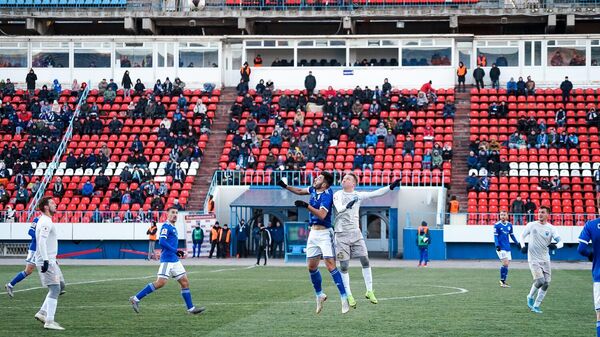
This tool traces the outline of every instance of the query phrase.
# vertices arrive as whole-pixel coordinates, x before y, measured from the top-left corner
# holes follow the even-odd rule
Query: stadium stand
[[[470,174],[477,176],[490,175],[489,190],[469,191],[468,200],[469,224],[486,223],[495,219],[490,213],[497,213],[499,209],[511,210],[512,202],[520,195],[523,201],[530,199],[537,207],[544,205],[551,207],[556,225],[581,226],[596,212],[595,185],[593,178],[594,171],[600,169],[600,150],[597,119],[588,121],[589,112],[595,110],[600,90],[591,88],[585,89],[573,89],[570,101],[564,103],[560,89],[537,89],[535,95],[508,95],[506,90],[484,89],[471,91],[472,97],[470,120],[471,151],[484,150],[481,154],[488,158],[489,150],[497,150],[497,155],[508,164],[503,174],[497,174],[498,168],[490,169],[489,165],[482,165],[486,160],[472,161]],[[495,107],[495,103],[506,102],[505,112]],[[565,113],[565,124],[560,126],[562,114],[556,115],[562,108]],[[541,132],[547,136],[540,138]]]
[[[40,8],[92,8],[96,7],[103,8],[107,8],[114,7],[112,8],[125,7],[127,4],[127,0],[41,0],[0,0],[0,7],[6,7],[11,8],[11,7]]]
[[[137,217],[139,212],[157,211],[174,204],[176,199],[181,206],[185,207],[210,133],[210,129],[220,94],[220,90],[213,90],[211,94],[198,90],[183,89],[184,103],[178,96],[156,95],[149,89],[139,95],[125,96],[123,89],[117,89],[113,104],[108,103],[98,89],[92,89],[82,107],[79,117],[75,122],[73,136],[45,195],[53,195],[55,184],[62,184],[62,198],[56,198],[59,212],[56,221],[110,221],[114,219],[131,220]],[[6,170],[4,180],[7,196],[0,205],[0,209],[4,210],[10,207],[18,212],[24,209],[27,203],[17,203],[19,184],[31,191],[35,181],[39,181],[54,153],[48,149],[62,134],[65,124],[58,125],[59,117],[68,110],[71,115],[79,98],[69,90],[62,90],[55,105],[60,111],[56,114],[45,114],[43,109],[33,107],[40,96],[40,90],[36,89],[31,105],[27,103],[28,98],[25,91],[19,89],[2,99],[5,104],[3,108],[2,139],[0,146],[5,149],[0,156]],[[115,191],[131,193],[131,203],[111,200]],[[23,127],[22,134],[13,135],[15,129],[23,125],[22,114],[29,116],[32,126]],[[59,131],[53,140],[42,139],[45,130],[51,131],[58,126]],[[17,162],[14,153],[22,159],[30,159],[31,168],[23,172],[21,161]],[[149,104],[147,98],[165,106],[164,113],[157,109],[148,109]],[[87,182],[92,183],[92,195],[84,195]],[[15,111],[12,118],[7,111],[9,104]],[[106,176],[106,180],[98,186],[99,176]],[[102,212],[101,218],[95,217],[95,213]],[[160,191],[159,199],[154,195]],[[200,110],[201,102],[204,108]]]

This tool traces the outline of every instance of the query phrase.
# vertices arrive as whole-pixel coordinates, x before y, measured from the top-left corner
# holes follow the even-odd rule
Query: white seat
[[[478,170],[476,169],[470,169],[468,173],[469,177],[470,176],[474,173],[476,175],[478,175]]]
[[[548,163],[544,162],[540,162],[542,163],[539,163],[539,169],[542,170],[548,170],[549,168],[549,167]]]
[[[558,170],[559,168],[559,167],[558,163],[554,162],[553,162],[549,164],[549,169],[552,170]]]
[[[93,173],[93,175],[98,175],[104,170],[100,167],[99,167],[95,169]]]
[[[193,168],[189,168],[191,169],[188,169],[187,176],[196,176],[197,174],[197,169]]]
[[[519,170],[519,176],[524,177],[528,177],[529,175],[529,170],[527,169],[521,169],[523,170]]]
[[[165,162],[160,162],[158,166],[159,169],[165,169],[167,165],[167,163]]]
[[[107,164],[107,168],[113,169],[113,170],[117,168],[117,163],[113,162],[110,162]]]
[[[582,177],[592,177],[593,175],[591,170],[583,170],[582,173]]]
[[[555,169],[551,169],[550,172],[550,176],[554,177],[555,176],[559,175],[559,170]]]
[[[535,170],[539,169],[538,163],[536,162],[533,162],[529,163],[529,169],[531,170]]]
[[[117,168],[114,172],[113,176],[120,176],[122,172],[122,169],[121,168]]]
[[[570,175],[570,171],[568,170],[560,170],[559,176],[560,175],[562,177],[569,177]]]
[[[190,165],[190,168],[193,168],[198,169],[199,167],[199,163],[197,161],[193,161]]]
[[[127,165],[127,163],[123,162],[119,162],[117,167],[118,169],[122,169],[126,167]]]
[[[34,169],[37,169],[37,165],[39,165],[35,162],[31,162],[30,165],[31,163],[32,169],[36,170]]]
[[[60,168],[58,168],[54,173],[55,176],[63,176],[65,172],[64,173],[64,169]]]
[[[559,165],[559,169],[562,170],[569,170],[569,163],[565,162],[561,162]]]
[[[45,171],[46,170],[40,169],[36,169],[34,173],[35,176],[43,176]]]
[[[107,176],[113,176],[113,169],[109,168],[108,168],[106,170],[105,168],[104,175]]]
[[[570,169],[573,170],[579,170],[580,168],[580,164],[576,162],[572,162],[571,164],[570,162]]]
[[[65,170],[64,175],[67,176],[71,176],[75,173],[74,172],[72,168],[69,168]]]
[[[570,176],[573,177],[580,177],[581,175],[580,171],[578,170],[571,170],[570,172]]]
[[[539,176],[542,177],[548,177],[550,175],[548,170],[542,169],[544,170],[540,170],[539,172]]]
[[[66,170],[66,162],[60,162],[58,168],[60,168],[64,170],[65,168]]]
[[[511,162],[509,165],[509,167],[511,170],[514,169],[518,169],[519,167],[519,163],[515,162]]]
[[[481,168],[478,173],[479,176],[488,176],[489,173],[487,169],[485,168]]]
[[[180,163],[180,167],[184,170],[187,170],[189,167],[189,163],[185,161],[184,161]]]
[[[7,169],[10,175],[12,176],[13,174],[13,169],[9,168],[10,169]]]
[[[534,177],[540,176],[539,175],[539,171],[535,169],[531,170],[529,170],[529,176]]]
[[[593,170],[597,170],[600,169],[600,162],[593,163],[593,167],[592,165]]]
[[[42,169],[46,169],[47,167],[47,163],[45,162],[40,162],[37,167],[38,168]],[[66,164],[65,162],[65,166],[66,168]]]
[[[154,176],[157,169],[149,169],[150,172],[152,176]]]
[[[522,170],[527,170],[529,167],[527,162],[522,162],[520,163],[519,164],[519,169]]]
[[[150,170],[151,169],[155,169],[158,168],[158,163],[156,162],[150,162],[148,166]]]
[[[519,171],[517,170],[510,170],[509,172],[509,176],[515,176],[515,177],[519,175]]]
[[[88,176],[94,175],[93,174],[93,170],[90,168],[86,169],[85,168],[83,175]]]
[[[581,164],[581,169],[584,170],[591,170],[592,168],[591,164],[587,162]]]
[[[163,168],[159,168],[156,170],[156,174],[154,175],[159,176],[164,176],[165,174],[165,170]]]

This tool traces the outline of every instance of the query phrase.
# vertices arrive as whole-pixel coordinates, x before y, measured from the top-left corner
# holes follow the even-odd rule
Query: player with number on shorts
[[[505,210],[501,210],[499,214],[500,220],[494,226],[494,241],[498,257],[501,261],[502,265],[500,268],[500,286],[504,288],[510,288],[506,281],[507,280],[509,263],[512,258],[510,242],[510,237],[515,244],[519,245],[519,243],[515,237],[513,231],[513,227],[512,223],[508,222],[508,212]]]

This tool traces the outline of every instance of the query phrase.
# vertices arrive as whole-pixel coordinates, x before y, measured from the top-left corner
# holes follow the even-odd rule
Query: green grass
[[[339,297],[325,268],[321,268],[324,288],[329,297],[321,316],[314,313],[314,296],[307,272],[301,267],[265,267],[231,270],[236,267],[188,267],[192,293],[196,305],[205,305],[208,311],[196,317],[186,314],[177,283],[173,280],[164,288],[150,295],[141,302],[141,314],[135,315],[128,303],[127,299],[155,277],[156,267],[126,267],[64,266],[63,270],[67,283],[112,279],[137,278],[68,286],[68,293],[60,297],[56,320],[68,330],[59,333],[44,331],[41,324],[32,318],[47,292],[44,288],[20,292],[12,300],[3,294],[0,298],[0,336],[40,336],[44,335],[77,336],[355,336],[458,336],[463,337],[502,336],[593,336],[595,325],[590,271],[553,271],[553,281],[542,307],[544,314],[536,315],[527,310],[525,298],[531,284],[531,275],[528,270],[511,270],[508,278],[513,288],[503,289],[497,285],[498,270],[421,269],[411,268],[374,268],[375,292],[381,301],[378,305],[370,304],[364,297],[364,285],[359,267],[351,269],[353,291],[359,307],[345,315],[341,315]],[[20,269],[15,266],[3,266],[0,270],[0,280],[8,280]],[[39,286],[39,277],[35,273],[15,288],[25,289]],[[422,295],[449,293],[458,290],[438,286],[465,288],[469,292],[444,296],[418,297]]]

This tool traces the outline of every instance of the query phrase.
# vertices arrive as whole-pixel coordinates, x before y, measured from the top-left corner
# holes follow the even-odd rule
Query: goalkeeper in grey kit
[[[342,189],[334,193],[333,201],[336,211],[336,216],[334,224],[336,257],[340,262],[340,270],[350,306],[356,309],[356,301],[353,297],[350,288],[350,281],[348,272],[350,259],[354,257],[360,258],[363,276],[366,288],[366,292],[365,296],[372,304],[377,304],[378,301],[373,292],[371,267],[369,261],[367,248],[359,225],[360,217],[359,213],[361,201],[382,196],[393,190],[400,185],[400,180],[394,181],[391,185],[383,187],[377,190],[368,192],[360,192],[355,190],[359,180],[357,176],[352,173],[347,173],[342,180]]]

